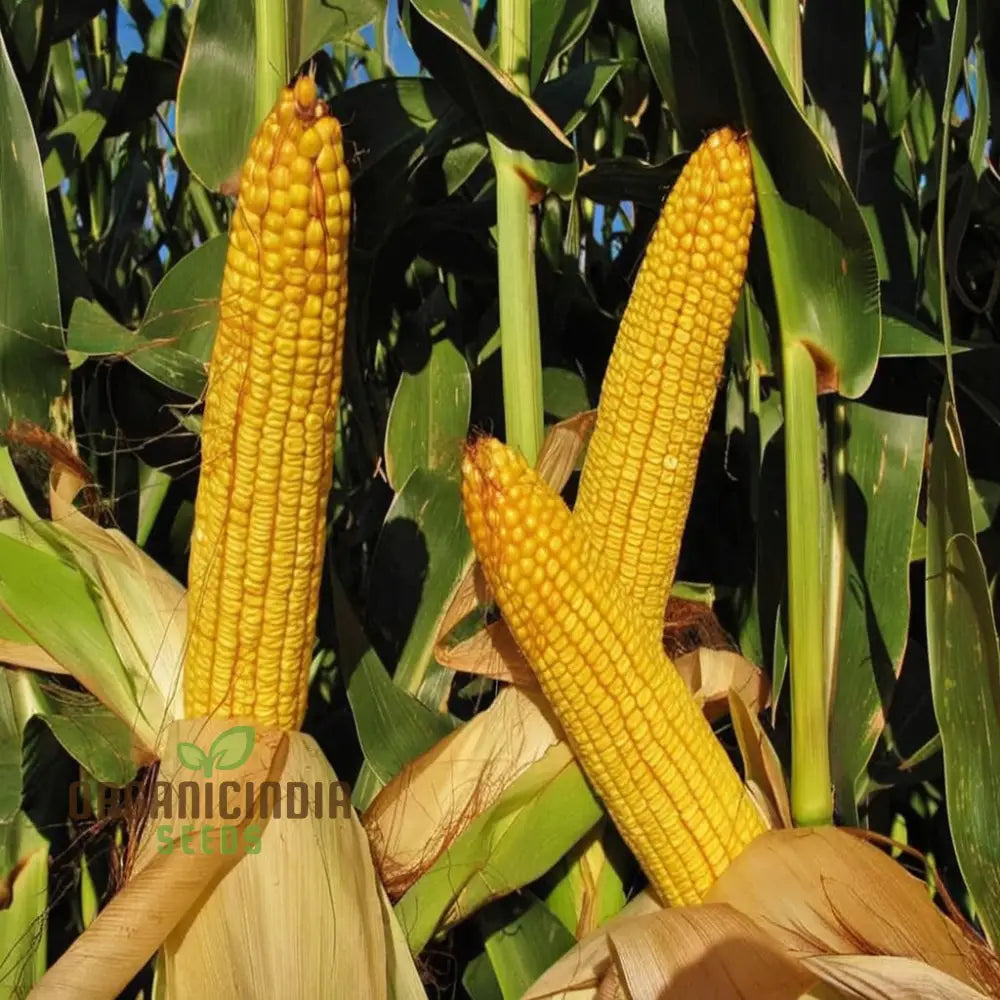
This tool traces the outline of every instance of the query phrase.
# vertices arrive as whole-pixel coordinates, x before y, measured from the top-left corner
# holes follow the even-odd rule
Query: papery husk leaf
[[[729,903],[774,938],[792,958],[805,958],[825,953],[891,955],[918,959],[976,988],[995,981],[996,960],[983,945],[937,909],[929,896],[926,884],[868,842],[842,830],[828,827],[770,831],[757,838],[734,860],[707,894],[706,903]]]
[[[802,960],[802,964],[819,974],[824,982],[835,987],[845,996],[868,1000],[883,1000],[890,997],[894,1000],[989,1000],[988,995],[963,983],[941,971],[914,959],[891,956],[846,955],[842,956],[817,956]]]
[[[580,941],[536,980],[523,996],[523,1000],[597,1000],[602,982],[611,966],[612,960],[609,934],[635,920],[641,919],[660,910],[661,905],[647,888],[627,904],[623,910]]]
[[[790,800],[781,762],[764,730],[756,713],[750,711],[742,700],[734,695],[730,695],[728,700],[730,717],[740,750],[744,768],[745,783],[753,800],[767,820],[769,828],[792,827]]]
[[[391,903],[383,887],[378,885],[379,896],[386,946],[388,996],[394,1000],[426,1000],[427,992],[413,958],[403,930],[396,916]]]
[[[187,596],[184,587],[119,530],[101,528],[74,507],[57,488],[51,491],[52,526],[60,542],[68,547],[102,593],[101,612],[111,637],[123,662],[133,675],[141,706],[147,718],[162,718],[165,724],[182,716],[182,665],[187,613]]]
[[[731,907],[717,904],[664,910],[621,926],[609,934],[617,970],[632,1000],[711,1000],[723,996],[746,1000],[796,1000],[816,982],[817,977],[783,952],[779,945],[748,918]]]
[[[518,776],[562,739],[561,730],[541,694],[510,687],[502,690],[490,707],[410,763],[377,796],[362,818],[379,873],[391,898],[399,898],[425,872],[474,819],[492,805]]]
[[[770,692],[769,682],[761,670],[741,655],[733,651],[701,647],[674,659],[674,664],[703,710],[709,721],[713,722],[729,712],[729,695],[735,696],[745,705],[748,712],[756,715],[768,704]]]
[[[545,438],[536,463],[536,467],[540,475],[556,492],[561,493],[575,470],[579,465],[590,435],[596,423],[597,410],[588,410],[575,415],[554,425]]]
[[[523,688],[540,690],[532,669],[503,621],[498,621],[489,624],[472,636],[449,647],[439,644],[435,647],[435,657],[438,663],[458,672],[464,672],[516,685]]]
[[[200,827],[204,821],[178,818],[147,821],[126,883],[37,984],[32,994],[33,1000],[64,1000],[65,996],[86,1000],[114,1000],[196,905],[220,880],[243,862],[257,859],[219,853],[185,853],[177,847],[182,826]],[[262,782],[279,778],[290,750],[288,736],[274,732],[259,733],[250,757],[240,769],[227,773],[229,780]],[[185,720],[170,728],[166,746],[176,746],[180,740],[208,747],[216,734],[234,725],[230,720]],[[191,780],[204,787],[197,775],[167,765],[162,770],[162,781]],[[260,818],[241,810],[230,820],[219,819],[216,823],[242,829]],[[165,839],[175,846],[170,853],[158,853],[157,826],[169,827]]]
[[[282,817],[273,817],[264,828],[259,854],[243,858],[205,897],[197,911],[191,912],[164,943],[164,974],[167,1000],[186,1000],[197,995],[219,1000],[260,1000],[348,995],[359,1000],[379,1000],[388,996],[387,952],[379,885],[364,832],[345,791],[342,800],[348,807],[334,815],[316,813],[314,785],[318,782],[325,788],[338,779],[312,737],[290,732],[288,760],[281,778]],[[300,819],[286,816],[288,782],[304,782],[309,789],[310,815]]]
[[[0,662],[12,667],[68,676],[69,672],[58,661],[42,648],[36,644],[30,643],[21,643],[5,640],[0,640]]]

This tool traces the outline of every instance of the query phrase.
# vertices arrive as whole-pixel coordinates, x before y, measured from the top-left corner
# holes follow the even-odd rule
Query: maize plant
[[[85,3],[12,0],[0,4],[0,858],[0,994],[13,997],[467,996],[474,1000],[578,996],[1000,996],[997,672],[998,379],[994,377],[1000,236],[995,123],[1000,32],[985,0],[890,2],[451,3],[331,4],[326,0]],[[183,816],[156,813],[163,782],[201,797]],[[206,816],[207,795],[253,785]]]

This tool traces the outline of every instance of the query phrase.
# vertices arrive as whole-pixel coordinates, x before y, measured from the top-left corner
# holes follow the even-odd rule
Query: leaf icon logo
[[[214,770],[219,771],[234,770],[242,765],[250,756],[254,745],[255,733],[252,726],[236,726],[222,732],[213,742],[207,755],[194,743],[180,742],[177,749],[179,761],[184,767],[196,771],[201,771],[206,778],[211,777]]]

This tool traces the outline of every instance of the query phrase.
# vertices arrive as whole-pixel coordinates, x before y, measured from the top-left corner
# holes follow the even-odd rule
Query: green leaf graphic
[[[210,763],[209,759],[199,747],[192,743],[182,742],[178,744],[177,752],[179,761],[183,766],[196,771],[200,770]]]
[[[255,734],[253,727],[249,726],[239,726],[228,729],[218,736],[213,742],[208,755],[217,770],[232,770],[237,768],[248,759],[253,749]]]

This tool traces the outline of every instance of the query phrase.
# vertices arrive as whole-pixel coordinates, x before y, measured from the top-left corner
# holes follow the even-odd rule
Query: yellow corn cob
[[[189,718],[215,714],[251,717],[262,725],[297,729],[304,715],[325,539],[327,497],[330,490],[347,296],[346,258],[350,217],[349,174],[344,162],[340,125],[317,98],[314,80],[305,76],[284,91],[253,140],[241,174],[239,198],[233,218],[220,302],[220,320],[212,355],[202,429],[202,465],[190,559],[188,644],[185,668],[185,710]]]
[[[676,905],[698,902],[733,858],[764,828],[763,821],[700,709],[663,650],[660,629],[651,630],[638,619],[612,567],[592,548],[585,528],[560,498],[523,459],[494,438],[483,438],[468,448],[463,464],[462,494],[466,519],[479,561],[511,632],[528,659],[581,764],[629,846],[665,902]]]
[[[731,324],[745,272],[754,207],[750,159],[745,143],[728,127],[710,135],[689,160],[668,197],[639,272],[619,330],[602,387],[597,420],[584,465],[575,511],[595,547],[618,572],[640,616],[660,629],[691,498],[701,448],[710,417]]]

